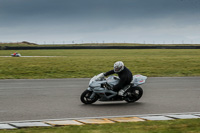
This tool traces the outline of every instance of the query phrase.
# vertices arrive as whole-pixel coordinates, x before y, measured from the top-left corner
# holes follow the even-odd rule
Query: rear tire
[[[127,92],[127,96],[125,100],[125,101],[129,103],[134,102],[135,102],[141,98],[143,94],[143,89],[141,87],[137,86],[136,87],[132,87],[128,90],[127,90],[126,94]]]
[[[85,104],[91,104],[97,101],[98,99],[98,95],[95,94],[95,95],[91,100],[90,97],[91,96],[93,92],[88,90],[85,90],[82,94],[80,98],[81,101]]]

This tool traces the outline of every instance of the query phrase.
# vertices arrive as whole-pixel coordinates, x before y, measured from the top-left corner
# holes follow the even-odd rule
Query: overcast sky
[[[200,0],[0,0],[0,42],[6,42],[27,41],[37,43],[75,43],[113,43],[111,42],[141,43],[200,43]]]

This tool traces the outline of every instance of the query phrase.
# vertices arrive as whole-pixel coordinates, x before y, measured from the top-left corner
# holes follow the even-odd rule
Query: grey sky
[[[100,43],[105,42],[122,42],[155,43],[200,43],[200,0],[0,0],[0,42],[4,42],[27,41],[39,43],[72,43],[73,40],[75,43],[98,42]]]

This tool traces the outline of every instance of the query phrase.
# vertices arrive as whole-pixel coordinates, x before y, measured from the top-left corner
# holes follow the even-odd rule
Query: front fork
[[[91,99],[94,98],[95,94],[89,86],[87,89],[87,90],[92,91],[92,93],[89,98]]]

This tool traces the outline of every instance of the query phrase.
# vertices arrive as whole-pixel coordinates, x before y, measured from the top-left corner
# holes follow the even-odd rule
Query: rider
[[[114,63],[114,69],[105,73],[104,72],[104,76],[107,76],[115,73],[118,74],[118,75],[120,79],[118,84],[113,87],[113,90],[119,93],[117,94],[123,96],[124,91],[123,93],[123,91],[118,91],[121,90],[127,85],[131,83],[129,82],[131,82],[133,77],[131,71],[127,68],[125,67],[123,62],[122,61],[118,61]]]

